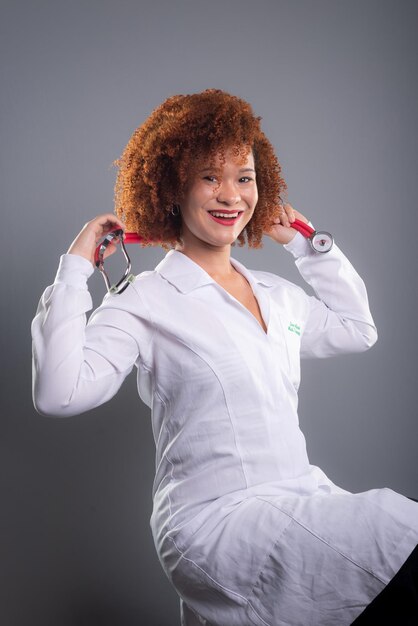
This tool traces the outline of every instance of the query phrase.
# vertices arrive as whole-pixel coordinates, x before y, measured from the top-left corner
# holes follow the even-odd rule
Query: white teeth
[[[213,216],[220,217],[224,217],[232,219],[237,217],[238,215],[238,211],[237,213],[227,214],[216,212],[209,211]]]

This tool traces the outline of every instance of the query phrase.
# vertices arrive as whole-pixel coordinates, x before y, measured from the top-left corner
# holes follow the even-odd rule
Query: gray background
[[[373,350],[363,354],[304,364],[300,400],[300,418],[312,462],[321,466],[335,482],[354,492],[384,486],[418,498],[416,382],[417,310],[416,292],[417,246],[417,3],[404,0],[230,1],[40,1],[2,0],[0,22],[1,96],[2,307],[1,532],[0,622],[8,626],[178,625],[178,600],[158,563],[149,528],[154,457],[149,410],[137,399],[134,376],[129,377],[116,399],[96,410],[67,420],[40,417],[31,404],[30,323],[42,290],[53,281],[58,259],[85,222],[98,213],[112,210],[115,170],[111,168],[135,128],[169,95],[218,87],[251,101],[277,151],[289,189],[289,201],[317,225],[331,231],[365,280],[380,338]],[[249,267],[269,270],[301,283],[291,257],[267,237],[263,250],[233,249],[233,255]],[[136,272],[153,268],[165,253],[160,248],[131,250]],[[96,306],[105,292],[100,274],[90,279]]]

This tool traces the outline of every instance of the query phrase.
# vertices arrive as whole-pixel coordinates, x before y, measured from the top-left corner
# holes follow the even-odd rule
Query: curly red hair
[[[251,149],[254,157],[259,198],[253,216],[238,237],[239,247],[245,245],[247,239],[249,248],[261,248],[263,232],[270,227],[278,211],[286,185],[281,175],[281,168],[271,144],[260,128],[260,117],[255,117],[250,104],[237,97],[218,89],[208,89],[203,92],[189,95],[173,95],[156,108],[141,126],[134,131],[121,157],[113,163],[119,168],[115,188],[115,212],[126,224],[128,230],[136,232],[152,245],[157,243],[167,250],[181,242],[181,214],[177,216],[171,212],[174,205],[179,204],[185,192],[190,175],[204,160],[211,160],[219,153],[224,160],[225,151],[232,148],[237,158],[244,161]]]

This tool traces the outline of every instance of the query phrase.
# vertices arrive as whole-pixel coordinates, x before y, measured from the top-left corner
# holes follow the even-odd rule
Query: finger
[[[288,203],[284,203],[280,205],[279,212],[280,223],[285,227],[290,227],[295,218],[294,213],[293,207],[289,204]]]
[[[124,230],[127,229],[123,221],[113,216],[108,216],[106,221],[103,226],[106,229],[114,230],[116,228],[120,228]]]
[[[106,258],[110,256],[116,252],[117,250],[117,242],[112,241],[109,244],[106,248],[103,255],[103,258]]]
[[[119,228],[124,230],[125,226],[123,222],[113,214],[109,213],[97,216],[88,222],[87,222],[71,244],[68,250],[68,254],[76,254],[82,256],[88,260],[94,265],[95,263],[95,251],[97,246],[110,231]],[[116,248],[109,250],[109,254],[112,254]]]
[[[293,228],[289,228],[285,226],[280,223],[276,223],[268,229],[264,231],[264,233],[278,243],[283,244],[287,243],[295,236],[296,232]]]
[[[125,231],[126,227],[122,221],[112,214],[105,214],[97,217],[87,223],[85,228],[94,232],[96,243],[99,243],[103,237],[104,237],[110,232],[120,228]]]
[[[280,203],[278,211],[278,216],[274,221],[274,223],[278,224],[282,224],[282,220],[284,220],[286,215],[285,212],[284,205]]]

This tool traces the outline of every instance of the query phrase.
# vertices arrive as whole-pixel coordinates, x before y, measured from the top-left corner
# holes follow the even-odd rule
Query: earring
[[[174,216],[178,216],[180,212],[180,208],[179,205],[174,204],[171,210],[171,214]]]

